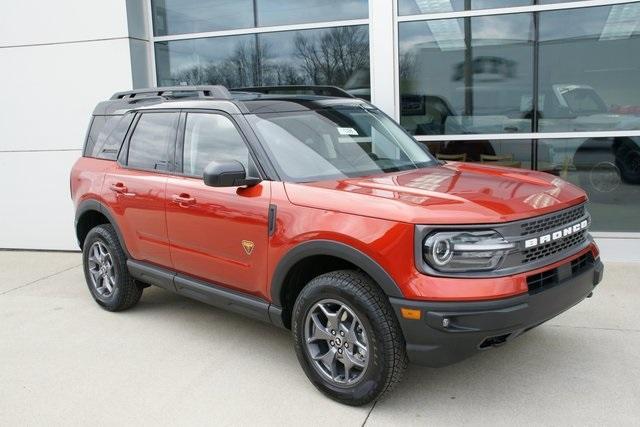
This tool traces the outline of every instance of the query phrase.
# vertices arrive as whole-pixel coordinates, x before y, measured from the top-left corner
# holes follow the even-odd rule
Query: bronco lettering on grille
[[[531,248],[543,244],[558,240],[575,233],[582,231],[588,227],[588,221],[586,219],[580,222],[563,228],[555,231],[551,233],[542,235],[535,238],[525,240],[525,248]]]

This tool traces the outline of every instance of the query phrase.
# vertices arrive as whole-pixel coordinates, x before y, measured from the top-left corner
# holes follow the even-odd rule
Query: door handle
[[[121,182],[116,182],[118,183],[113,183],[110,185],[110,189],[116,193],[127,197],[131,197],[135,196],[135,193],[129,193],[128,190],[127,186],[126,186]]]
[[[196,199],[187,194],[183,193],[179,195],[174,195],[172,196],[172,200],[173,202],[182,206],[186,206],[193,205],[196,203]]]

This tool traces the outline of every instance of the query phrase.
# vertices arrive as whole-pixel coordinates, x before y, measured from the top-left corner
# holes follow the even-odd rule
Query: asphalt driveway
[[[640,264],[607,263],[604,280],[592,298],[506,346],[490,350],[459,364],[438,370],[411,366],[398,390],[375,405],[359,408],[344,407],[322,396],[307,380],[299,367],[287,332],[154,288],[146,289],[139,306],[124,313],[109,313],[96,306],[86,288],[78,253],[57,253],[0,251],[0,425],[271,425],[294,424],[355,426],[364,425],[460,425],[464,424],[625,425],[640,424]]]

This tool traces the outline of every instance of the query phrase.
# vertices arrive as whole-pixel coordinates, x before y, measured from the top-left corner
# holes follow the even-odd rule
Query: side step
[[[221,308],[282,327],[281,308],[273,305],[264,300],[224,288],[218,285],[206,282],[166,269],[142,262],[129,259],[126,264],[131,275],[138,280],[172,291],[184,296]]]

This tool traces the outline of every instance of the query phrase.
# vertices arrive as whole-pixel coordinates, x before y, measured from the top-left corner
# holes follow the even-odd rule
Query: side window
[[[232,121],[227,117],[219,114],[189,113],[187,116],[184,143],[183,163],[184,173],[193,176],[202,176],[205,167],[212,161],[222,162],[236,160],[243,164],[250,176],[255,169],[250,159],[247,146]]]
[[[88,136],[84,154],[85,156],[115,161],[127,131],[133,118],[133,114],[128,114],[124,116],[94,116],[90,131]]]
[[[179,113],[143,113],[140,118],[130,139],[127,164],[129,167],[165,171],[170,170],[172,154],[174,150]]]

